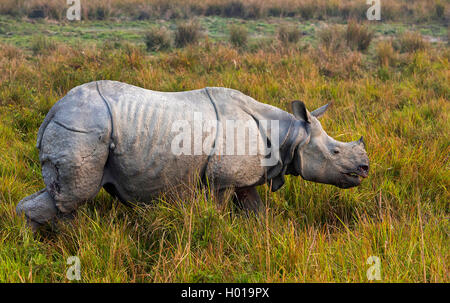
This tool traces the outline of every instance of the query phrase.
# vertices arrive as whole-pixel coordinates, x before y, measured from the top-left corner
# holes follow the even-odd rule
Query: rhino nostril
[[[369,170],[369,166],[365,165],[360,165],[359,168],[359,170],[366,172]]]

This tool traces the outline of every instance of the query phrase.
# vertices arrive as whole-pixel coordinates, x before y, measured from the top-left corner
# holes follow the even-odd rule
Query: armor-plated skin
[[[232,188],[244,208],[256,211],[262,206],[254,186],[268,182],[273,191],[283,186],[285,174],[301,175],[308,179],[322,183],[323,176],[315,176],[311,165],[305,165],[309,154],[315,152],[302,147],[322,136],[322,140],[332,140],[326,138],[314,113],[309,113],[301,102],[293,103],[294,115],[272,106],[261,103],[233,89],[216,87],[183,92],[157,92],[114,81],[96,81],[76,87],[53,106],[39,129],[37,143],[44,181],[46,188],[20,201],[16,212],[25,214],[32,226],[36,227],[57,217],[75,211],[81,204],[95,196],[102,187],[124,202],[140,201],[147,202],[169,188],[188,185],[198,179],[211,185],[217,193]],[[195,118],[200,113],[202,121],[213,121],[223,123],[228,120],[245,122],[250,131],[259,134],[256,144],[263,147],[272,137],[272,128],[260,129],[259,121],[278,121],[279,155],[272,166],[261,166],[262,161],[269,156],[260,153],[239,155],[223,153],[227,148],[227,133],[218,131],[219,128],[201,128],[201,138],[210,138],[202,142],[202,150],[215,151],[210,153],[178,154],[173,152],[173,143],[178,134],[174,129],[175,121],[187,121],[191,127],[191,144],[196,141]],[[368,160],[362,145],[347,166],[364,164],[368,168]],[[350,183],[325,178],[325,182],[343,187],[356,186],[359,182]],[[243,143],[234,138],[234,146],[255,144],[246,135]],[[346,178],[360,170],[342,172]],[[326,108],[316,111],[317,116],[322,115]],[[334,141],[342,145],[340,149],[345,149],[345,143]],[[320,174],[327,173],[320,169]]]

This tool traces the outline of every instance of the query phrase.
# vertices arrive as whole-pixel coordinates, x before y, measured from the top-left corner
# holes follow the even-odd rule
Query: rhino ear
[[[357,144],[362,145],[365,149],[365,143],[362,135],[361,137],[357,142]]]
[[[298,100],[296,100],[291,102],[291,106],[292,112],[297,119],[302,120],[308,123],[310,123],[310,122],[306,108],[304,103]]]
[[[322,117],[327,110],[328,108],[331,104],[332,103],[329,103],[311,112],[311,116],[312,115],[317,118],[318,118]]]

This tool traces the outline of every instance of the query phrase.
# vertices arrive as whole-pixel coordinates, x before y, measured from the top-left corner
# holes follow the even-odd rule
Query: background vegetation
[[[81,260],[81,278],[85,282],[289,282],[336,281],[367,282],[368,256],[380,256],[382,282],[449,282],[449,202],[450,107],[448,30],[445,15],[449,3],[444,1],[383,1],[382,19],[397,22],[360,23],[366,11],[365,1],[212,1],[170,1],[167,5],[157,1],[117,0],[82,3],[84,22],[66,23],[58,1],[36,1],[4,0],[0,5],[0,85],[0,282],[33,282],[66,281],[67,257],[77,255]],[[338,140],[349,141],[364,136],[371,163],[370,177],[357,188],[345,190],[288,177],[286,185],[276,193],[269,193],[266,185],[258,188],[268,209],[260,218],[243,216],[230,205],[218,210],[215,202],[205,198],[204,190],[187,188],[183,197],[166,194],[150,205],[127,208],[102,191],[94,200],[81,207],[75,219],[32,234],[22,219],[14,214],[18,200],[44,187],[35,142],[38,128],[50,107],[76,85],[99,79],[113,79],[155,90],[178,91],[213,86],[236,88],[260,101],[286,109],[291,100],[301,99],[310,110],[333,100],[333,105],[321,122],[329,134]],[[38,6],[44,6],[44,13],[39,13]],[[196,20],[181,20],[196,15]]]
[[[193,0],[101,0],[91,1],[81,0],[82,14],[83,19],[88,20],[124,19],[142,20],[156,18],[172,19],[189,18],[196,16],[218,16],[251,19],[257,19],[265,17],[296,17],[306,20],[312,19],[327,20],[331,18],[345,20],[349,18],[357,18],[365,21],[367,8],[366,1],[356,0],[212,0],[197,1]],[[382,20],[411,21],[419,21],[442,20],[449,14],[447,0],[397,0],[395,1],[382,1],[383,13]],[[65,19],[67,6],[65,0],[3,0],[0,4],[0,13],[13,16],[26,16],[30,18],[48,18],[60,20]]]

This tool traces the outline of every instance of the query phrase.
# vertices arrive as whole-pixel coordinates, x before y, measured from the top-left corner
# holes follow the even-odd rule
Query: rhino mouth
[[[362,178],[366,178],[367,174],[363,172],[359,171],[351,171],[349,172],[344,172],[340,173],[344,176],[337,185],[337,186],[344,189],[353,187],[357,186],[361,184]]]
[[[365,178],[369,177],[368,176],[368,172],[363,170],[356,170],[354,171],[342,173],[345,175],[353,179],[360,179],[360,177]]]

